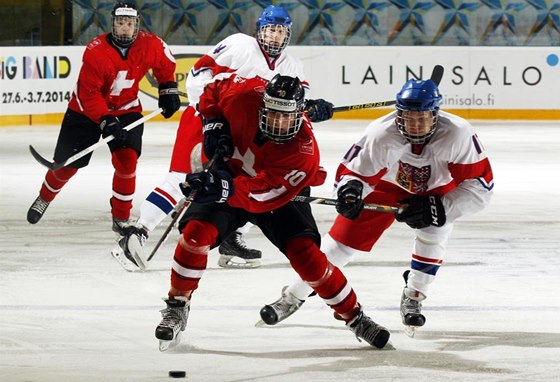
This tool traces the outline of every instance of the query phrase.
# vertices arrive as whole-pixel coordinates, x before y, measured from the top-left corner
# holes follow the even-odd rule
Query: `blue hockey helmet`
[[[399,131],[406,139],[415,144],[420,144],[426,142],[435,132],[437,125],[439,107],[442,101],[442,97],[436,84],[431,80],[408,80],[396,96],[396,102],[397,114],[396,123]]]
[[[285,8],[278,6],[270,5],[263,10],[257,21],[256,26],[257,40],[262,49],[270,55],[274,57],[280,54],[289,43],[291,35],[292,20]]]

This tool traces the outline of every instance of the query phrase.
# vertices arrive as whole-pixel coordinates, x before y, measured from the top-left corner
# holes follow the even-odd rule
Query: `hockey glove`
[[[163,110],[161,114],[167,119],[171,117],[181,106],[179,97],[178,93],[177,82],[167,82],[159,85],[159,95],[158,106],[162,108]]]
[[[224,118],[215,118],[217,119],[204,120],[203,132],[204,136],[204,152],[207,158],[212,158],[217,153],[223,159],[230,159],[233,155],[233,143],[230,134],[230,129],[229,124]]]
[[[101,118],[100,126],[99,126],[101,130],[103,138],[113,135],[115,139],[121,141],[125,139],[127,134],[127,131],[123,129],[119,120],[119,119],[111,115],[106,115]]]
[[[312,123],[313,122],[321,122],[332,118],[333,114],[333,109],[334,105],[331,103],[322,99],[318,99],[314,100],[306,100],[306,107],[307,113]]]
[[[224,203],[233,193],[233,179],[229,172],[224,170],[220,170],[216,171],[205,171],[191,174],[187,174],[185,182],[181,183],[180,186],[182,193],[188,198],[194,193],[193,201],[200,204],[213,203]]]
[[[363,184],[357,180],[351,180],[338,189],[337,195],[336,208],[338,213],[347,218],[353,220],[359,216],[364,207],[364,203],[362,197]]]
[[[425,228],[431,225],[433,226],[440,227],[444,225],[446,221],[446,216],[444,207],[439,196],[435,195],[425,196],[414,195],[412,197],[400,200],[399,203],[403,204],[403,208],[396,213],[395,216],[396,220],[400,222],[404,222],[412,228],[417,229]]]

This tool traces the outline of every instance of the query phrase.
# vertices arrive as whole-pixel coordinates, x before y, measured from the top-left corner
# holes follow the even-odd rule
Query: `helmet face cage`
[[[437,126],[439,107],[441,103],[442,97],[435,83],[430,80],[421,81],[409,80],[405,84],[401,90],[397,95],[397,111],[396,124],[399,131],[408,141],[414,144],[420,144],[424,143],[435,133]],[[424,124],[430,127],[428,131],[420,135],[410,133],[407,129],[421,128]],[[431,116],[426,119],[426,112],[430,112]]]
[[[116,44],[124,48],[129,47],[136,39],[139,29],[140,22],[138,12],[131,3],[117,3],[112,13],[112,37]],[[131,23],[130,28],[134,28],[131,35],[127,34],[120,34],[119,29],[124,25]]]
[[[275,57],[281,53],[289,43],[291,36],[292,21],[286,10],[282,7],[278,6],[268,6],[260,15],[256,24],[257,34],[257,40],[260,46],[271,56]]]
[[[298,78],[276,75],[267,86],[263,99],[264,105],[259,111],[259,127],[264,136],[270,140],[277,143],[284,143],[289,141],[295,137],[299,131],[303,122],[304,92],[302,85]]]

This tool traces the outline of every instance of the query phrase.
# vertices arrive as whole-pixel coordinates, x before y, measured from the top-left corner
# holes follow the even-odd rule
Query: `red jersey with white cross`
[[[199,110],[206,118],[223,117],[229,122],[234,149],[234,154],[228,165],[235,178],[233,182],[234,194],[226,201],[231,207],[241,208],[253,213],[261,213],[271,211],[285,205],[305,187],[323,184],[325,175],[319,168],[319,150],[309,122],[306,116],[296,137],[285,143],[280,144],[267,140],[259,130],[259,110],[263,105],[263,96],[267,81],[259,77],[246,79],[230,73],[216,76],[214,81],[207,85],[200,98],[198,106]]]
[[[117,116],[133,112],[141,112],[142,108],[138,95],[140,82],[150,68],[160,84],[173,81],[176,64],[173,56],[167,45],[159,37],[144,31],[140,31],[134,43],[127,50],[122,50],[110,42],[110,33],[99,36],[88,44],[83,55],[83,61],[78,80],[69,104],[70,109],[86,116],[98,124],[101,117],[110,114]]]

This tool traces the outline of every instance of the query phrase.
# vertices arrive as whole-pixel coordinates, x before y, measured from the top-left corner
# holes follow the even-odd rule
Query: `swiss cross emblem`
[[[396,182],[402,187],[411,193],[415,194],[424,192],[428,190],[428,183],[431,173],[431,168],[429,165],[421,167],[416,167],[407,163],[399,161],[399,168],[396,175]]]

